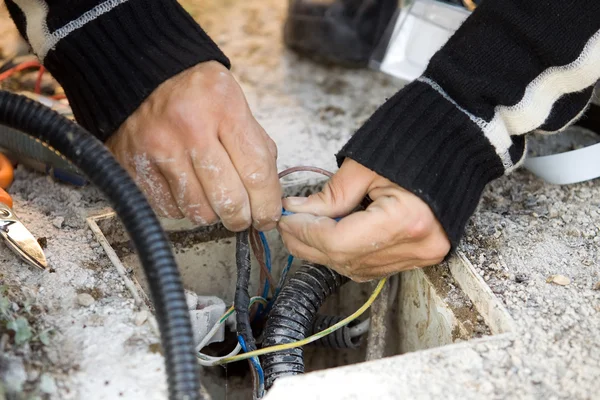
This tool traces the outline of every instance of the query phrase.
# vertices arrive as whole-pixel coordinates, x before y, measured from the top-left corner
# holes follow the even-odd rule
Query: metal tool
[[[12,183],[14,174],[13,166],[8,158],[4,155],[0,153],[0,234],[10,248],[26,262],[35,267],[44,270],[48,268],[47,261],[42,249],[36,239],[22,223],[15,214],[12,209],[12,198],[4,189],[8,187]]]

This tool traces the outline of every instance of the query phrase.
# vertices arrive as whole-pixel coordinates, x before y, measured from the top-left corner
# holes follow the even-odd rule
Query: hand
[[[388,276],[401,271],[436,264],[442,261],[451,248],[450,243],[442,227],[427,204],[415,195],[350,159],[346,159],[339,170],[324,187],[323,191],[305,198],[288,198],[283,201],[284,208],[298,214],[282,217],[278,227],[287,248],[295,256],[305,260],[325,265],[354,280],[360,282]],[[350,214],[361,202],[367,194],[373,201],[365,210]],[[337,222],[331,218],[347,216]]]
[[[253,117],[241,89],[229,71],[219,63],[212,61],[199,64],[173,77],[160,85],[124,123],[106,143],[119,161],[134,178],[160,216],[172,218],[187,218],[200,225],[212,224],[221,219],[225,227],[233,231],[245,230],[251,225],[260,230],[274,229],[281,213],[281,187],[278,179],[276,166],[277,150],[275,144]]]

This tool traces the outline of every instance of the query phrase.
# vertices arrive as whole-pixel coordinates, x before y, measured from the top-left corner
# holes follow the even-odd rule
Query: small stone
[[[523,283],[527,281],[529,279],[527,275],[523,273],[519,273],[515,275],[515,282],[519,283]]]
[[[567,277],[563,275],[551,275],[551,276],[547,278],[546,282],[548,283],[552,283],[563,286],[569,285],[572,281]]]
[[[561,215],[561,219],[566,223],[570,223],[571,222],[573,218],[570,214],[565,213]]]
[[[57,389],[56,384],[54,378],[47,374],[43,374],[41,377],[39,387],[40,391],[44,393],[49,394],[51,395],[56,393]]]
[[[148,313],[146,310],[142,310],[136,314],[134,322],[136,326],[140,326],[144,324],[148,318]]]
[[[77,300],[80,305],[84,307],[88,307],[92,305],[95,301],[93,297],[90,294],[86,293],[82,293],[77,296]]]
[[[596,290],[600,290],[600,281],[595,284],[593,289]]]
[[[62,217],[56,217],[52,222],[52,223],[56,228],[61,229],[64,221],[64,218]]]

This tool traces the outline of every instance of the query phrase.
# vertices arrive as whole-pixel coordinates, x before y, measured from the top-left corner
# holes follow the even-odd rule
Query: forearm
[[[486,0],[432,59],[423,77],[407,86],[383,105],[355,135],[338,155],[339,160],[349,157],[415,193],[428,203],[444,227],[453,244],[457,244],[486,184],[512,170],[525,155],[524,134],[536,129],[555,131],[563,128],[579,116],[588,104],[595,82],[600,78],[600,3],[578,0],[567,3],[559,0]]]
[[[174,0],[99,0],[61,1],[6,0],[7,6],[17,26],[43,64],[62,85],[79,123],[105,141],[139,106],[161,83],[184,70],[203,61],[216,60],[229,67],[229,61],[216,45],[183,8]]]

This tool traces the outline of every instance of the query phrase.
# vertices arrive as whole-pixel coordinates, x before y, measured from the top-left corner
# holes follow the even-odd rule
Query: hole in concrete
[[[483,336],[512,331],[512,321],[505,309],[466,259],[459,254],[441,265],[420,270],[408,271],[400,275],[397,295],[385,317],[386,332],[384,357],[442,346]],[[228,304],[232,304],[236,281],[235,250],[235,237],[220,225],[189,231],[172,231],[168,232],[183,279],[185,288],[203,296],[208,295],[220,297]],[[88,223],[113,263],[118,268],[136,299],[151,307],[146,292],[147,285],[140,265],[128,237],[113,213],[88,218]],[[203,369],[203,383],[214,398],[250,398],[251,388],[250,378],[247,374],[247,364],[243,362],[223,368],[216,367]],[[305,347],[306,372],[364,362],[368,342],[365,334],[360,348],[353,350],[337,350],[311,346]],[[361,306],[373,290],[374,285],[349,282],[320,309],[322,314],[347,316]],[[273,276],[277,279],[287,259],[287,254],[276,231],[267,235],[273,256]],[[232,332],[224,342],[211,345],[211,349],[228,351],[235,346],[235,336]],[[251,295],[258,290],[258,267],[253,259],[253,274],[250,284]],[[368,317],[369,311],[359,319]]]

